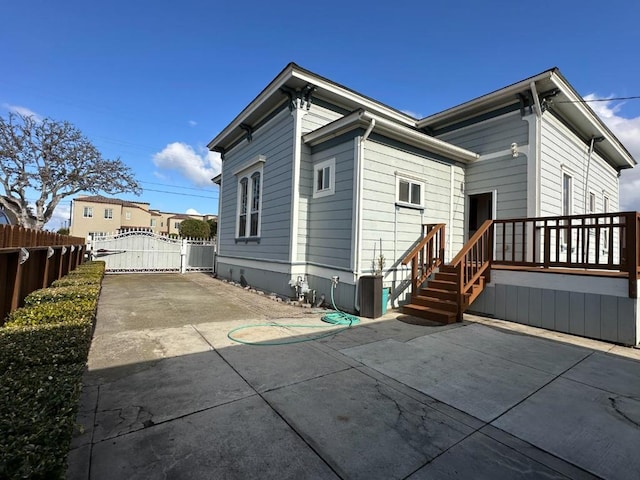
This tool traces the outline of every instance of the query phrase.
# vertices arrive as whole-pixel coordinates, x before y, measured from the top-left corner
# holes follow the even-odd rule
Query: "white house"
[[[245,280],[253,286],[292,297],[300,281],[328,299],[336,276],[335,301],[342,309],[360,311],[360,280],[382,266],[384,286],[390,288],[392,305],[405,305],[405,312],[446,321],[456,320],[466,308],[507,318],[507,289],[513,287],[506,268],[548,269],[555,266],[587,268],[589,253],[598,250],[597,267],[616,269],[619,282],[627,269],[626,247],[619,242],[632,231],[612,215],[591,219],[591,234],[574,226],[574,221],[518,224],[500,221],[512,219],[604,214],[618,211],[619,171],[636,165],[631,155],[555,68],[429,117],[417,119],[291,63],[207,146],[223,155],[222,173],[213,180],[220,185],[217,273],[222,277]],[[419,289],[427,278],[434,292],[455,285],[450,296],[434,301],[421,299],[428,293]],[[622,343],[638,343],[637,318],[625,336],[612,338]],[[543,294],[543,284],[529,281],[532,292],[520,292],[522,298]],[[638,311],[630,287],[620,294]],[[460,291],[464,267],[471,273]],[[496,283],[500,268],[505,284]],[[555,257],[546,253],[557,246]],[[580,293],[587,294],[595,287],[590,286]],[[580,301],[568,295],[567,303]],[[565,308],[558,296],[559,312]],[[579,263],[571,255],[583,255]]]

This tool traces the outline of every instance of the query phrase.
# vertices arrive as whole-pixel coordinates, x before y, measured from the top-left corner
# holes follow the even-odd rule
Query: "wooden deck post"
[[[625,215],[625,234],[626,265],[628,274],[629,292],[629,298],[638,298],[637,291],[638,253],[638,217],[636,212],[630,212]]]

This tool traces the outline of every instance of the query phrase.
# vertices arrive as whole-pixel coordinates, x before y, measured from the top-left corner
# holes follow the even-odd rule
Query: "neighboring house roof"
[[[94,196],[79,197],[73,200],[93,203],[97,203],[117,205],[140,209],[144,211],[149,211],[138,205],[135,203],[114,198],[110,198],[98,195]],[[136,202],[142,204],[149,204],[146,202]]]
[[[553,68],[533,76],[451,108],[419,120],[416,126],[435,132],[445,127],[460,123],[489,111],[517,103],[519,94],[530,93],[536,103],[536,108],[544,110],[549,109],[574,128],[587,144],[591,138],[603,137],[604,141],[597,143],[597,149],[619,169],[631,168],[637,163],[628,151],[563,76],[558,68]]]

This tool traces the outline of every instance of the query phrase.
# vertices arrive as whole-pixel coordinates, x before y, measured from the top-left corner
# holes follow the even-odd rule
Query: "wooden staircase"
[[[432,278],[427,281],[427,277],[420,270],[420,260],[424,260],[415,249],[403,260],[404,264],[412,262],[412,294],[410,303],[402,307],[402,312],[408,315],[433,322],[448,324],[458,321],[462,321],[463,313],[480,294],[483,290],[486,282],[490,280],[490,264],[493,254],[492,225],[491,221],[487,221],[467,243],[449,265],[443,265],[442,258],[429,262],[433,265],[437,265],[437,270],[433,267],[429,273]],[[444,248],[440,253],[444,258]],[[418,245],[422,245],[426,237]]]

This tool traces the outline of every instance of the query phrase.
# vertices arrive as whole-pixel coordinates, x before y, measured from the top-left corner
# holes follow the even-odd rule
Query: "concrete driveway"
[[[283,304],[201,274],[107,276],[104,280],[79,417],[81,427],[73,441],[68,476],[72,479],[252,479],[296,479],[569,478],[637,479],[640,471],[640,351],[518,325],[471,316],[452,326],[417,326],[397,321],[397,311],[322,340],[276,346],[252,346],[233,342],[226,337],[230,330],[246,324],[322,325],[320,312]],[[286,342],[328,330],[297,327],[256,327],[235,333],[246,341]]]

